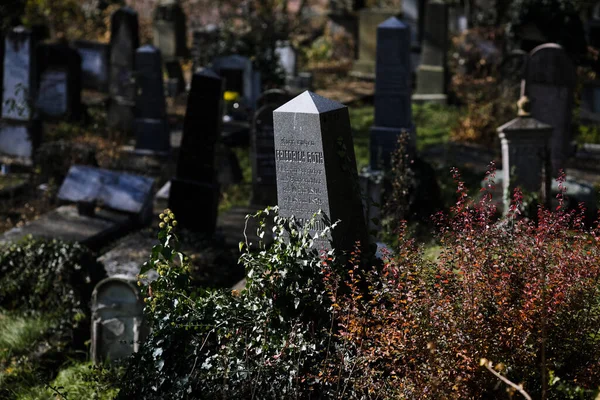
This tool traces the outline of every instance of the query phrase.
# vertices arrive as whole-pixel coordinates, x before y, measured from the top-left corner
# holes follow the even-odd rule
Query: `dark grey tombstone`
[[[82,115],[81,93],[82,71],[81,67],[82,63],[81,58],[77,50],[64,43],[46,43],[38,45],[37,58],[39,62],[39,86],[37,90],[36,109],[44,119],[62,119],[79,120]]]
[[[176,95],[185,91],[186,84],[181,64],[180,64],[179,60],[174,60],[165,62],[165,68],[170,82],[174,82],[175,88],[173,95]]]
[[[187,57],[187,41],[186,18],[185,14],[181,6],[176,1],[172,1],[167,4],[158,4],[155,10],[153,20],[153,43],[161,52],[164,59],[169,60],[180,57]]]
[[[73,42],[73,46],[77,49],[81,58],[82,80],[82,87],[85,89],[93,90],[105,93],[108,92],[109,76],[110,48],[109,44],[80,40]]]
[[[231,91],[238,92],[244,100],[245,104],[251,108],[255,107],[256,101],[259,95],[256,85],[256,75],[250,59],[246,57],[238,55],[233,55],[216,58],[212,61],[212,69],[220,75],[225,81],[225,91]]]
[[[441,103],[446,103],[447,67],[447,53],[449,44],[448,29],[448,5],[444,2],[436,0],[428,2],[427,6],[425,26],[423,35],[421,63],[417,71],[417,86],[416,93],[412,100],[419,101],[425,101]]]
[[[136,90],[133,73],[135,66],[135,52],[139,45],[139,29],[137,12],[128,7],[124,7],[112,13],[111,22],[110,61],[109,89],[110,99],[108,114],[108,123],[111,128],[131,133],[133,124],[133,108],[135,104],[135,94]]]
[[[308,227],[311,231],[320,230],[332,222],[340,221],[339,225],[333,230],[331,239],[335,250],[353,250],[356,241],[360,241],[364,246],[368,243],[357,172],[348,111],[344,105],[306,91],[274,111],[275,147],[278,204],[281,216],[286,217],[294,216],[300,226],[305,227],[315,213],[321,209],[325,217]],[[330,248],[330,243],[324,237],[318,240],[318,247]]]
[[[194,70],[200,67],[205,67],[211,62],[206,49],[218,43],[219,37],[219,30],[217,26],[213,24],[210,24],[202,28],[194,30],[192,34],[192,45],[191,54],[193,62],[193,66]]]
[[[149,44],[136,49],[136,57],[135,72],[137,89],[136,93],[134,130],[137,150],[149,150],[157,152],[168,152],[170,148],[170,133],[166,115],[166,106],[163,81],[162,62],[160,50]]]
[[[573,93],[576,82],[576,70],[571,60],[562,47],[557,44],[549,43],[536,47],[530,54],[525,68],[524,93],[531,101],[531,113],[534,118],[553,127],[553,132],[551,142],[551,155],[553,176],[557,175],[558,171],[565,168],[567,159],[570,154],[572,136],[571,125],[573,102]]]
[[[86,166],[74,165],[70,169],[60,188],[57,196],[59,200],[77,203],[85,205],[90,204],[122,212],[136,215],[139,223],[144,224],[151,218],[153,179],[147,177]]]
[[[92,295],[91,359],[96,365],[105,361],[115,361],[123,359],[138,351],[148,332],[144,324],[143,310],[144,304],[140,291],[135,284],[136,280],[132,277],[116,275],[105,279],[96,285]]]
[[[262,106],[254,115],[251,142],[252,185],[252,193],[251,204],[256,205],[275,205],[277,201],[277,184],[275,162],[274,133],[273,120],[273,111],[279,107],[282,103],[273,103]]]
[[[218,209],[219,187],[215,165],[215,157],[217,141],[220,135],[222,118],[221,107],[223,88],[222,79],[213,71],[206,69],[194,73],[189,94],[183,130],[183,135],[177,164],[176,177],[172,179],[169,198],[169,206],[176,215],[182,226],[194,231],[212,235],[215,229]]]
[[[394,16],[380,24],[377,30],[377,52],[375,98],[375,117],[374,124],[371,128],[370,153],[370,163],[372,169],[389,168],[391,156],[397,145],[398,136],[404,131],[410,132],[411,136],[409,147],[414,148],[415,142],[411,108],[411,81],[410,28]]]
[[[257,107],[260,108],[269,104],[277,104],[281,105],[291,100],[294,97],[288,91],[281,89],[274,88],[276,89],[270,89],[265,91],[261,94],[257,100]]]

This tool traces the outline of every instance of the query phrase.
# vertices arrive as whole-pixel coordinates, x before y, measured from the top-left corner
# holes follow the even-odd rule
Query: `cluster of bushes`
[[[357,250],[347,255],[315,249],[313,237],[290,220],[276,216],[272,233],[260,229],[259,235],[273,234],[275,239],[271,248],[241,242],[241,260],[247,271],[247,286],[241,291],[208,290],[192,286],[186,256],[178,250],[178,241],[173,231],[174,215],[168,210],[161,216],[163,228],[144,271],[154,267],[160,278],[146,287],[147,311],[153,325],[152,334],[139,353],[130,360],[124,379],[119,380],[120,398],[348,398],[506,398],[507,392],[525,391],[535,398],[587,398],[598,394],[600,349],[598,330],[600,323],[600,229],[584,227],[583,211],[566,211],[562,193],[558,197],[559,207],[553,212],[540,208],[535,222],[520,215],[521,195],[517,192],[508,216],[500,219],[487,191],[478,201],[471,200],[456,171],[458,201],[448,215],[440,213],[436,217],[441,253],[434,261],[423,256],[423,249],[407,237],[405,226],[401,226],[397,249],[379,261]],[[266,209],[259,218],[277,209]]]

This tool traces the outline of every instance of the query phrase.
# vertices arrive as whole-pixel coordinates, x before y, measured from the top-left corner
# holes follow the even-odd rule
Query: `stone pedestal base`
[[[167,121],[162,119],[135,119],[134,124],[134,129],[136,141],[136,150],[148,150],[168,153],[170,149],[170,142],[169,127]]]
[[[392,128],[373,126],[370,132],[370,167],[374,170],[380,170],[389,168],[392,156],[396,150],[398,142],[398,137],[405,131],[409,133],[408,147],[408,151],[414,154],[416,147],[416,135],[414,126],[403,128]]]
[[[421,65],[417,71],[417,85],[416,92],[412,99],[424,102],[438,102],[442,101],[446,102],[445,89],[445,72],[443,66]]]
[[[214,234],[217,218],[219,194],[219,185],[216,183],[202,183],[174,178],[171,180],[168,207],[172,210],[181,226],[195,232],[204,233],[211,236]]]
[[[413,103],[419,104],[428,103],[442,104],[443,105],[447,104],[447,95],[443,94],[414,94],[411,99]]]

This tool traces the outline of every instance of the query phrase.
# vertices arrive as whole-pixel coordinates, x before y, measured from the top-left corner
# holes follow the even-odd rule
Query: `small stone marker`
[[[551,141],[551,155],[553,176],[557,175],[558,171],[565,168],[572,138],[571,131],[571,125],[573,102],[573,93],[576,82],[576,71],[572,61],[560,45],[551,43],[547,43],[532,50],[527,61],[525,71],[524,92],[531,102],[531,114],[536,119],[552,126],[554,130]]]
[[[504,213],[508,212],[512,196],[511,187],[519,187],[531,193],[539,193],[542,188],[543,180],[543,174],[548,155],[548,143],[552,133],[552,127],[537,120],[528,113],[528,101],[525,97],[519,101],[519,117],[503,125],[497,129],[499,137],[501,141],[503,166],[502,174]]]
[[[348,109],[343,105],[310,92],[306,91],[277,109],[273,113],[275,132],[275,159],[276,163],[278,204],[281,216],[288,217],[295,216],[297,223],[301,226],[307,224],[315,213],[321,209],[326,220],[317,220],[312,228],[320,230],[328,225],[327,218],[332,222],[341,221],[332,233],[333,248],[351,251],[359,240],[363,245],[367,245],[367,235],[360,194]],[[319,240],[320,246],[327,248],[331,245],[325,240]]]
[[[217,141],[220,135],[222,118],[221,110],[223,83],[220,77],[213,71],[207,69],[194,73],[184,121],[184,128],[177,166],[176,177],[172,179],[169,197],[169,206],[174,212],[182,226],[194,231],[213,235],[216,225],[219,194],[219,185],[217,181],[217,172],[215,168],[215,156]]]
[[[371,129],[370,154],[370,163],[373,170],[389,168],[391,156],[396,148],[398,137],[404,130],[410,132],[410,140],[409,147],[415,148],[414,128],[412,123],[411,96],[411,69],[410,28],[394,16],[380,24],[377,30],[377,54],[375,96],[375,117],[374,124]]]
[[[86,166],[74,165],[69,170],[68,174],[60,188],[57,196],[59,200],[80,203],[94,204],[111,209],[136,215],[139,222],[143,224],[151,218],[152,204],[152,191],[154,180],[147,177]]]
[[[83,88],[103,92],[108,92],[108,84],[110,53],[110,48],[107,44],[96,42],[79,40],[72,43],[77,50],[81,58],[82,77],[81,82]]]
[[[273,111],[279,107],[281,103],[279,104],[268,104],[263,106],[255,113],[251,138],[252,187],[252,195],[251,204],[256,205],[273,205],[277,203],[277,190],[274,143]]]
[[[144,324],[143,312],[144,303],[134,279],[130,277],[117,275],[105,279],[96,285],[92,295],[92,308],[91,357],[95,365],[107,360],[112,362],[125,358],[138,351],[141,343],[147,335],[147,330]]]
[[[116,129],[127,132],[132,131],[133,121],[133,108],[135,104],[135,85],[133,73],[135,66],[135,52],[139,45],[139,29],[137,12],[128,7],[123,7],[113,13],[111,18],[110,65],[109,87],[110,101],[108,113],[108,122],[110,127]]]
[[[38,46],[38,56],[40,68],[40,81],[37,95],[36,108],[44,118],[68,118],[72,120],[80,120],[82,112],[81,96],[82,64],[79,52],[65,43],[55,43],[53,44],[42,44]]]
[[[421,62],[417,72],[417,88],[412,100],[416,101],[441,103],[445,104],[447,100],[446,92],[447,76],[447,58],[446,54],[448,49],[448,5],[444,2],[437,0],[428,2],[426,11]]]
[[[167,153],[170,149],[170,132],[166,116],[166,106],[164,92],[161,53],[158,49],[150,45],[145,45],[136,50],[136,83],[137,89],[136,93],[134,130],[136,138],[136,150],[148,150]]]

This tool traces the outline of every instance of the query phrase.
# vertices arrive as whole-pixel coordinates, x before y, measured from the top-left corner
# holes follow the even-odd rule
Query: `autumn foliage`
[[[598,228],[589,229],[584,226],[582,206],[578,212],[564,210],[564,194],[558,196],[559,207],[554,211],[539,209],[537,223],[520,216],[521,194],[516,191],[513,204],[507,217],[499,219],[487,187],[478,202],[470,199],[457,171],[453,171],[458,187],[458,199],[450,214],[436,216],[441,253],[435,262],[426,260],[418,246],[401,234],[398,252],[386,258],[382,266],[365,273],[357,267],[351,271],[352,279],[330,285],[337,327],[336,337],[343,343],[324,369],[328,378],[356,391],[354,395],[372,398],[506,398],[514,392],[479,364],[482,359],[492,360],[496,370],[514,383],[519,384],[534,398],[568,398],[575,394],[592,396],[600,383],[600,316],[599,297],[600,257]],[[368,294],[360,290],[364,281],[369,283]],[[493,170],[488,183],[493,186]]]

